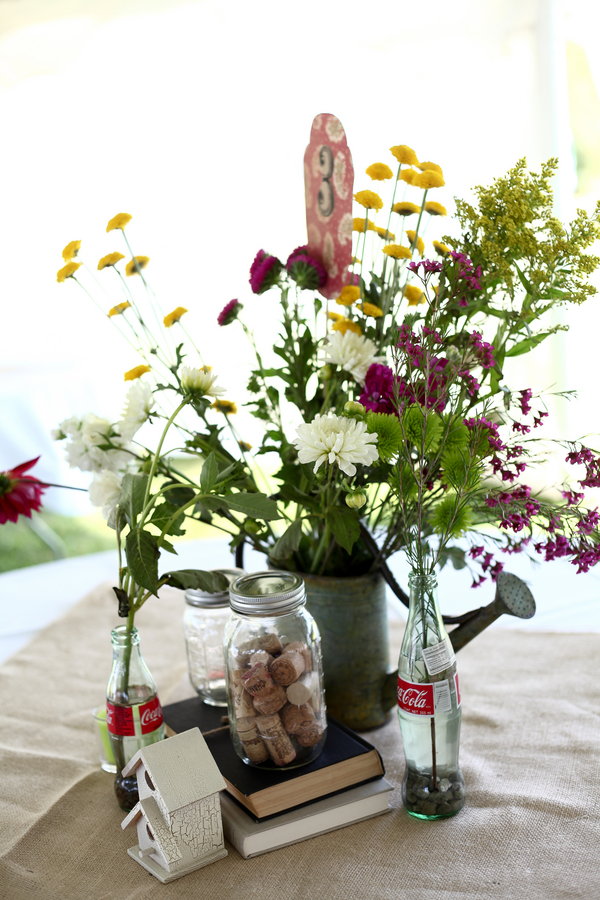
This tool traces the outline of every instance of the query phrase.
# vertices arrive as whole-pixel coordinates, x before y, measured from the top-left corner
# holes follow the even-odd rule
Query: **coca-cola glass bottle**
[[[123,625],[112,630],[113,664],[107,687],[107,725],[116,765],[115,793],[122,809],[129,811],[139,801],[136,776],[122,777],[122,770],[139,749],[164,738],[165,732],[161,707],[154,680],[140,652],[137,628],[128,629]]]
[[[398,712],[406,762],[402,796],[406,810],[413,816],[423,819],[436,819],[455,815],[465,803],[465,783],[458,763],[461,718],[461,701],[455,654],[443,623],[437,600],[437,580],[435,574],[418,574],[413,572],[409,577],[410,595],[409,614],[399,659]]]

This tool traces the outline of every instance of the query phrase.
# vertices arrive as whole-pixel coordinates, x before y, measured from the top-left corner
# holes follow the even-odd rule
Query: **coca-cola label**
[[[113,734],[119,736],[135,736],[135,726],[132,707],[126,707],[113,705],[110,701],[106,701],[106,718],[108,731]]]
[[[139,707],[140,721],[142,734],[146,734],[155,730],[163,724],[163,718],[161,704],[157,695],[151,701]]]
[[[413,715],[422,716],[433,716],[435,711],[434,706],[434,693],[433,684],[429,683],[412,683],[398,677],[398,705],[405,712]]]
[[[454,676],[455,686],[456,690],[456,694],[457,706],[461,706],[461,698],[459,684],[459,680],[458,673],[455,673]]]

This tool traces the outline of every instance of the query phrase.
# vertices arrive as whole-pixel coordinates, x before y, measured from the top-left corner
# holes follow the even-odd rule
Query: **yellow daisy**
[[[422,238],[416,236],[416,232],[413,230],[407,229],[406,233],[407,237],[410,242],[412,247],[416,246],[418,251],[421,256],[423,256],[424,250],[424,242]]]
[[[371,221],[364,218],[359,217],[355,217],[353,220],[353,231],[363,233],[367,230],[374,230],[375,226]],[[365,229],[365,222],[367,222],[367,225]]]
[[[149,257],[143,256],[137,256],[128,262],[125,268],[126,274],[128,276],[139,274],[139,271],[147,266],[150,260]]]
[[[337,305],[348,306],[360,299],[360,287],[353,285],[347,285],[342,288],[342,291],[336,301]]]
[[[100,271],[107,267],[111,267],[113,266],[122,259],[125,258],[123,254],[115,251],[106,255],[99,260],[97,268]]]
[[[431,215],[438,216],[447,216],[447,211],[445,207],[441,204],[434,201],[430,201],[425,203],[424,210]]]
[[[404,296],[408,301],[408,306],[415,306],[425,302],[425,298],[423,290],[417,286],[413,285],[406,285],[404,292]]]
[[[414,169],[402,169],[399,174],[399,180],[402,180],[411,186],[415,184],[415,179],[420,175],[424,173],[417,173]]]
[[[383,208],[383,201],[378,194],[369,190],[363,190],[353,195],[355,200],[361,205],[367,209],[379,210]]]
[[[371,165],[365,170],[367,175],[373,180],[382,181],[387,180],[393,177],[393,173],[389,166],[380,162]]]
[[[413,149],[406,145],[397,145],[390,148],[390,151],[400,164],[415,166],[418,165],[418,159]]]
[[[135,380],[151,370],[149,366],[145,365],[139,365],[124,373],[124,381],[131,381]]]
[[[332,311],[327,312],[327,317],[331,320],[335,322],[341,321],[344,317],[343,315]]]
[[[108,314],[108,317],[111,317],[122,314],[126,309],[130,308],[130,304],[128,300],[124,302],[119,304],[112,308],[111,309]]]
[[[361,335],[362,331],[359,325],[355,322],[349,319],[344,318],[339,321],[335,322],[332,327],[332,330],[339,331],[344,335],[347,331],[351,331]]]
[[[429,170],[438,172],[443,178],[443,173],[442,168],[438,165],[432,162],[418,162],[417,167],[423,171]]]
[[[402,216],[408,216],[414,214],[419,213],[420,207],[413,203],[406,201],[400,201],[402,202],[395,203],[392,208],[393,212],[394,212]]]
[[[172,325],[179,321],[182,316],[189,311],[185,308],[181,307],[178,307],[170,313],[165,316],[163,320],[165,328],[172,327]]]
[[[106,228],[107,233],[113,230],[118,229],[123,230],[132,218],[131,214],[123,213],[119,213],[111,219],[109,221]]]
[[[238,444],[240,448],[243,452],[248,452],[252,449],[252,445],[242,440],[238,440]]]
[[[76,262],[70,261],[63,267],[57,272],[57,282],[62,283],[68,278],[72,277],[74,274],[82,264]]]
[[[374,230],[382,239],[387,240],[391,240],[391,241],[395,240],[395,235],[387,230],[387,229],[379,226],[375,226]]]
[[[412,255],[410,248],[395,244],[389,244],[382,248],[382,252],[396,259],[411,259]]]
[[[221,399],[215,399],[215,400],[211,407],[212,408],[227,415],[233,414],[237,414],[237,407],[235,402],[227,400]]]
[[[78,252],[81,247],[81,240],[76,241],[72,241],[66,245],[62,252],[63,261],[67,262],[71,261],[73,258],[77,256]]]
[[[362,311],[364,315],[373,317],[374,318],[378,318],[383,316],[383,310],[379,307],[374,304],[367,302],[358,305],[358,308]]]
[[[429,189],[444,186],[445,182],[442,175],[436,171],[432,170],[428,170],[416,174],[412,182],[414,186],[424,189]]]
[[[433,239],[432,243],[434,248],[439,255],[444,255],[450,252],[450,248],[443,243]]]

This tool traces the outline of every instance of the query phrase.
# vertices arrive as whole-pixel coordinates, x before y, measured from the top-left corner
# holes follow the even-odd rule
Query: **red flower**
[[[32,510],[38,511],[41,506],[42,494],[45,488],[37,479],[23,473],[34,466],[40,457],[38,457],[5,472],[0,472],[0,524],[4,524],[8,521],[16,523],[19,515],[24,515],[31,518]]]

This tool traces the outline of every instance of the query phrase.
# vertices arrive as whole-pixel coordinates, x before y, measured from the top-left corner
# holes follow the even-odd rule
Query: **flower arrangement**
[[[581,303],[596,290],[587,281],[600,259],[585,252],[600,235],[600,206],[590,218],[582,210],[567,228],[553,217],[550,178],[557,162],[549,160],[539,174],[529,173],[523,160],[490,187],[475,189],[475,204],[457,200],[459,234],[432,241],[435,259],[426,254],[425,236],[432,223],[446,216],[446,208],[427,194],[444,186],[443,172],[435,162],[420,162],[411,148],[401,145],[390,148],[397,167],[377,162],[365,170],[370,179],[390,189],[388,201],[369,188],[353,195],[362,215],[353,218],[354,254],[347,284],[332,304],[317,294],[328,278],[325,263],[299,245],[284,262],[261,248],[250,267],[251,293],[273,296],[282,320],[272,365],[242,315],[245,304],[231,299],[217,316],[220,327],[242,326],[257,355],[248,383],[250,413],[264,424],[264,438],[253,454],[230,421],[237,405],[228,399],[183,326],[184,307],[163,315],[144,275],[149,258],[133,254],[124,231],[131,217],[121,213],[108,223],[107,231],[120,230],[130,257],[123,275],[119,268],[126,255],[114,251],[100,260],[97,269],[110,275],[125,298],[106,313],[139,355],[140,363],[124,375],[131,382],[122,418],[115,422],[89,415],[64,421],[56,437],[66,440],[69,463],[94,473],[90,494],[126,546],[118,593],[122,614],[131,616],[162,583],[220,589],[207,573],[157,573],[158,556],[194,517],[229,533],[234,551],[246,541],[280,567],[307,573],[350,576],[383,569],[389,556],[404,549],[416,571],[426,573],[447,562],[472,570],[474,587],[503,569],[494,550],[513,554],[531,545],[548,560],[565,555],[583,572],[600,559],[598,513],[585,505],[584,488],[600,486],[600,460],[593,450],[576,441],[563,448],[568,462],[585,470],[577,485],[562,485],[559,492],[534,490],[522,476],[562,446],[537,439],[535,431],[548,415],[543,399],[529,388],[509,384],[504,372],[507,360],[532,351],[562,327],[548,323],[555,306]],[[173,455],[163,453],[165,435],[172,426],[181,436],[181,452],[204,460],[198,482],[182,474]],[[258,489],[259,462],[265,453],[280,459],[270,497]],[[57,280],[84,283],[76,257],[80,242],[70,242]],[[154,451],[135,440],[140,426],[148,421],[163,428]],[[137,275],[146,294],[135,295],[129,280]],[[292,416],[301,423],[291,431],[286,423]],[[181,343],[171,336],[181,328]]]

